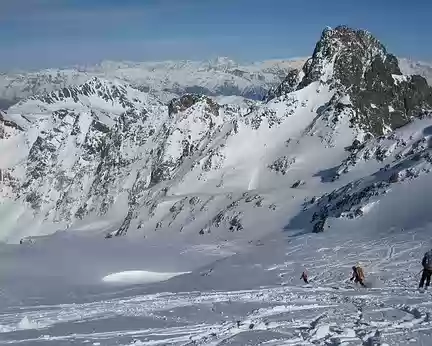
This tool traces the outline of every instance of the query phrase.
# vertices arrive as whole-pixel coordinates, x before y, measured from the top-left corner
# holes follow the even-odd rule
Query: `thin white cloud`
[[[268,57],[264,54],[258,57],[251,51],[269,51],[264,39],[252,42],[245,42],[244,38],[233,36],[214,36],[202,38],[152,39],[119,39],[109,40],[105,39],[65,40],[58,39],[52,40],[35,40],[26,44],[20,44],[2,52],[0,59],[0,70],[6,70],[12,68],[30,68],[66,67],[76,65],[91,65],[106,60],[152,61],[169,60],[202,60],[219,56],[228,56],[241,59],[262,59]],[[277,57],[286,57],[294,54],[289,50],[274,51]],[[31,52],[31,59],[29,59],[29,52]]]

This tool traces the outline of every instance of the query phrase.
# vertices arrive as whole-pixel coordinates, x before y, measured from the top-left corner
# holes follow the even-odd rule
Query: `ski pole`
[[[416,275],[417,276],[423,272],[423,269]]]

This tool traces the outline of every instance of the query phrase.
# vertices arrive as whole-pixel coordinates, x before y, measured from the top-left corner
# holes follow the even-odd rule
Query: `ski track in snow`
[[[61,341],[70,341],[83,342],[87,340],[109,344],[115,339],[133,338],[139,340],[139,345],[222,345],[228,340],[245,333],[256,333],[260,331],[277,334],[279,341],[289,345],[310,344],[313,340],[315,344],[324,345],[330,340],[342,340],[356,342],[363,341],[364,337],[378,329],[383,330],[383,335],[406,331],[413,332],[432,329],[429,310],[432,302],[425,301],[419,304],[419,295],[408,290],[382,289],[373,289],[372,291],[343,289],[337,290],[327,287],[319,289],[285,286],[283,287],[246,291],[150,295],[82,304],[69,304],[57,306],[46,306],[24,307],[1,316],[2,332],[18,336],[17,340],[4,341],[3,344],[45,342],[57,345]],[[136,329],[115,330],[107,332],[90,331],[86,333],[73,333],[58,336],[49,335],[49,331],[56,325],[66,324],[73,330],[72,324],[85,324],[100,320],[102,329],[103,322],[121,316],[145,317],[168,322],[176,326],[156,328],[148,328]],[[253,309],[243,317],[235,320],[230,316],[216,310],[223,305],[234,305],[239,303],[246,304],[254,303],[261,307]],[[189,318],[172,313],[183,308],[190,308],[196,312],[203,311],[208,316],[204,319],[220,319],[219,323],[190,323]],[[37,329],[41,332],[38,337],[20,339],[20,335],[31,329]],[[384,320],[385,313],[401,316],[392,320]],[[393,303],[397,299],[406,303]],[[428,294],[425,300],[431,299]]]
[[[19,303],[10,306],[0,313],[0,344],[41,345],[75,345],[79,344],[108,345],[301,345],[391,345],[423,344],[421,338],[432,333],[432,303],[430,293],[419,293],[415,288],[417,284],[418,255],[423,249],[423,242],[413,233],[408,232],[400,236],[391,236],[371,241],[354,237],[342,239],[332,248],[323,246],[322,239],[305,236],[291,239],[288,246],[281,246],[261,265],[250,263],[258,275],[269,273],[280,279],[267,286],[259,286],[254,289],[211,291],[200,290],[185,292],[138,294],[140,287],[116,290],[106,295],[91,296],[91,301],[60,304],[56,305]],[[351,265],[358,258],[366,270],[367,280],[373,287],[366,289],[347,283]],[[216,264],[206,274],[209,281],[216,270],[227,274],[227,280],[234,280],[232,273],[228,273],[226,265],[232,268],[237,266],[222,260],[220,269]],[[299,282],[299,269],[303,265],[311,271],[311,285],[302,286]],[[377,330],[382,340],[382,344],[372,343]],[[309,244],[311,251],[305,255],[303,243]],[[275,258],[280,260],[278,264],[270,264]],[[274,249],[274,244],[269,244],[268,249]],[[239,267],[237,276],[244,270]],[[336,237],[328,239],[331,244]],[[278,251],[282,252],[282,258],[278,256]]]

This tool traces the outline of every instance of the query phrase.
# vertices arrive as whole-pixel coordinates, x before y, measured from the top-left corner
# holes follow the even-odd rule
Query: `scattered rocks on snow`
[[[302,180],[298,180],[292,184],[291,187],[292,188],[298,188],[300,186],[305,185],[305,182]]]
[[[285,175],[291,166],[291,165],[295,163],[296,159],[294,158],[288,158],[287,156],[283,156],[283,157],[278,158],[274,163],[268,166],[269,168],[270,169],[274,171],[283,175]]]
[[[33,244],[35,243],[34,239],[33,239],[29,237],[27,237],[20,239],[20,242],[19,242],[21,245],[26,244]]]

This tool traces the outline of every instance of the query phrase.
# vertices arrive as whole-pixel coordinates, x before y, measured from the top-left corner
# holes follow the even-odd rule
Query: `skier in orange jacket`
[[[356,264],[358,265],[352,267],[353,273],[352,277],[351,277],[350,281],[353,281],[353,279],[355,283],[360,283],[364,288],[365,286],[364,281],[365,277],[363,269],[361,268],[359,264]]]

